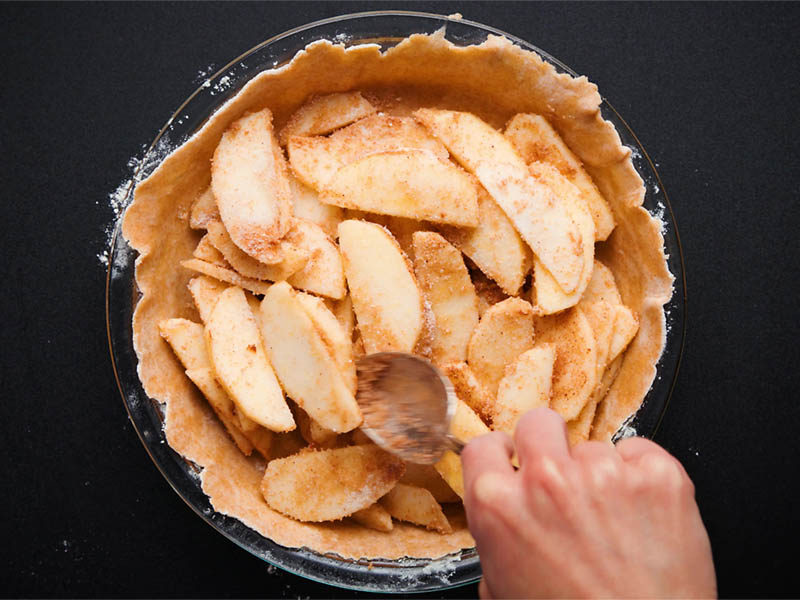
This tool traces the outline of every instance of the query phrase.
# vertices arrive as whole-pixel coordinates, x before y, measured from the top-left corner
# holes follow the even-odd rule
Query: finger
[[[479,598],[482,600],[492,600],[492,596],[488,588],[485,578],[482,578],[479,584],[478,590],[479,592]]]
[[[638,462],[643,456],[651,454],[666,455],[672,458],[670,454],[657,444],[645,438],[639,437],[630,437],[622,440],[616,444],[615,449],[619,456],[626,462]]]
[[[616,444],[616,450],[625,463],[633,464],[639,464],[643,461],[653,464],[651,461],[666,463],[671,463],[685,479],[689,479],[688,475],[680,462],[666,450],[654,442],[641,437],[630,437],[622,440]]]
[[[606,494],[609,488],[618,485],[623,475],[625,463],[611,444],[592,441],[579,444],[572,448],[572,458],[583,468],[585,480],[590,482],[601,496]]]
[[[609,461],[620,464],[622,463],[622,458],[612,445],[595,441],[587,441],[574,446],[571,450],[572,457],[576,460],[583,463],[607,462]]]
[[[506,486],[503,480],[511,478],[514,474],[514,470],[511,464],[511,457],[514,451],[513,444],[509,436],[502,432],[493,432],[473,439],[465,447],[461,455],[463,471],[465,495],[470,499],[477,494],[477,500],[484,503],[491,503],[490,493],[497,494]]]
[[[461,457],[465,473],[465,483],[468,475],[475,475],[487,471],[495,471],[501,473],[513,474],[513,468],[510,461],[514,451],[513,442],[509,436],[503,432],[496,431],[472,439],[462,450]]]
[[[525,464],[538,458],[547,457],[557,460],[565,460],[569,458],[570,454],[565,423],[559,414],[547,408],[537,408],[526,413],[519,421],[515,431],[515,444],[519,461],[523,469]]]

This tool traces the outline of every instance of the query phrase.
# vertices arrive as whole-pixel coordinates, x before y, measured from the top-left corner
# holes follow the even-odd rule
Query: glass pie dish
[[[480,562],[474,547],[436,559],[354,560],[301,548],[288,548],[275,543],[234,518],[216,512],[200,486],[200,467],[179,454],[166,443],[163,411],[159,402],[148,397],[139,378],[137,355],[133,345],[132,316],[140,295],[134,278],[137,253],[121,235],[121,218],[116,228],[109,257],[106,302],[108,334],[114,372],[129,416],[149,455],[172,487],[201,518],[236,544],[274,566],[312,580],[348,589],[387,593],[435,591],[472,583],[481,577]],[[269,39],[236,58],[208,79],[179,107],[152,142],[134,178],[134,183],[148,177],[166,155],[197,132],[211,115],[258,73],[281,66],[311,42],[325,39],[346,47],[366,43],[377,44],[384,50],[415,33],[432,34],[444,27],[444,38],[458,47],[483,43],[489,35],[503,36],[518,46],[535,53],[561,73],[577,76],[571,69],[529,43],[498,30],[466,20],[422,13],[383,11],[342,16],[305,25]],[[631,149],[634,166],[646,186],[643,206],[663,223],[662,231],[669,269],[674,278],[672,299],[665,305],[666,337],[664,348],[656,367],[656,377],[637,414],[617,432],[618,436],[635,433],[652,438],[666,409],[677,375],[684,338],[686,301],[682,256],[677,230],[667,196],[651,161],[631,130],[605,99],[600,108],[602,117],[615,126],[623,144]],[[126,201],[132,200],[134,184],[129,188]]]

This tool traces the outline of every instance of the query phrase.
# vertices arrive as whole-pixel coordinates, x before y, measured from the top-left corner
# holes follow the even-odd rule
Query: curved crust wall
[[[178,452],[202,466],[202,486],[217,511],[233,516],[283,546],[309,548],[353,558],[437,557],[474,544],[461,509],[449,509],[454,532],[445,536],[398,522],[391,533],[378,533],[349,523],[313,524],[296,522],[271,510],[260,496],[259,485],[264,466],[258,459],[244,457],[235,447],[158,332],[159,320],[179,316],[199,320],[186,285],[192,274],[178,263],[191,255],[200,235],[187,226],[191,201],[210,183],[210,159],[226,127],[246,112],[270,107],[278,129],[309,95],[356,89],[373,92],[385,101],[385,110],[400,113],[423,105],[472,111],[499,128],[517,112],[536,112],[546,116],[585,165],[613,209],[618,225],[599,253],[614,272],[625,304],[640,314],[640,331],[627,351],[620,374],[599,410],[601,417],[592,437],[609,440],[620,424],[638,408],[652,382],[665,339],[664,305],[672,294],[672,278],[667,268],[659,225],[641,206],[645,189],[612,125],[600,118],[598,89],[586,79],[560,74],[534,54],[512,45],[507,39],[493,35],[481,45],[462,48],[450,44],[442,35],[414,35],[383,53],[374,44],[345,48],[323,41],[313,43],[282,68],[261,73],[213,115],[196,135],[166,158],[155,172],[137,186],[134,201],[126,212],[122,232],[139,254],[135,276],[142,295],[134,314],[134,344],[139,360],[139,374],[147,395],[166,403],[166,434],[169,444]],[[397,95],[402,94],[403,104],[391,105]]]

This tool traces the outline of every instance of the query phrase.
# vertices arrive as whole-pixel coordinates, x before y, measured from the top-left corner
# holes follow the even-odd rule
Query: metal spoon
[[[365,356],[357,361],[358,387],[356,397],[364,417],[361,429],[377,445],[409,462],[421,464],[434,464],[448,449],[460,454],[465,444],[449,433],[450,424],[456,410],[457,400],[451,381],[426,359],[414,355],[397,352],[382,352]]]

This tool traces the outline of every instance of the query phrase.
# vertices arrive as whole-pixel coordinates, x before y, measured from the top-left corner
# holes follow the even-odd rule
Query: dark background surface
[[[0,443],[3,455],[0,591],[12,596],[203,596],[348,597],[354,593],[310,583],[269,567],[208,528],[173,492],[147,456],[129,422],[114,381],[107,346],[104,315],[105,272],[97,256],[105,250],[105,229],[113,217],[106,198],[130,174],[127,166],[201,80],[199,71],[221,65],[265,38],[312,20],[359,10],[402,8],[461,14],[531,41],[595,82],[647,147],[671,198],[685,252],[689,318],[685,352],[673,400],[655,439],[678,457],[696,482],[699,504],[711,536],[721,596],[797,596],[798,477],[800,473],[797,278],[800,178],[798,174],[799,8],[798,4],[559,4],[399,3],[0,5],[2,196],[0,293]],[[448,593],[450,597],[475,596],[474,586]]]

